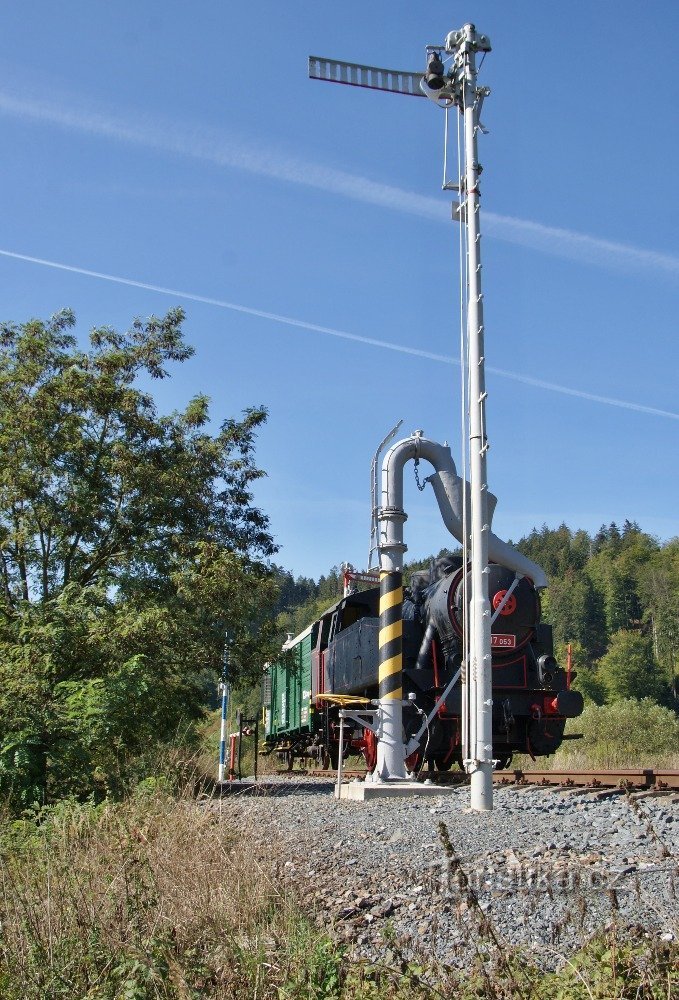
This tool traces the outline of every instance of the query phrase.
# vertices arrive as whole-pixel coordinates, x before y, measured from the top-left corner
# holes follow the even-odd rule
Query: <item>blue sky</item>
[[[547,2],[308,2],[232,4],[46,2],[6,6],[0,15],[1,251],[133,280],[127,285],[0,254],[0,318],[17,322],[72,306],[83,338],[92,325],[127,326],[132,319],[182,304],[195,357],[154,388],[160,409],[180,408],[197,391],[210,394],[215,422],[261,402],[271,413],[258,442],[258,460],[269,476],[256,490],[281,549],[277,560],[297,574],[317,575],[343,560],[365,563],[369,537],[369,465],[376,444],[399,418],[460,454],[459,386],[458,347],[458,236],[441,183],[444,114],[428,102],[307,80],[308,54],[412,70],[424,66],[424,48],[470,19],[493,40],[480,80],[492,88],[482,116],[491,133],[481,139],[490,487],[499,497],[493,530],[516,539],[541,523],[596,529],[603,521],[633,519],[662,539],[677,535],[677,305],[679,277],[676,110],[679,96],[675,41],[679,27],[679,5],[673,0],[644,7],[619,0]],[[406,491],[408,556],[432,553],[449,542],[429,490],[420,496],[409,473]]]

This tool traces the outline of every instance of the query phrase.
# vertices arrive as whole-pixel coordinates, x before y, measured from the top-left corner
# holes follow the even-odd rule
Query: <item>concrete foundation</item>
[[[425,784],[415,781],[376,782],[352,781],[341,785],[339,798],[343,800],[363,802],[381,798],[394,798],[418,796],[428,797],[445,795],[451,793],[456,786],[431,784]],[[337,798],[337,789],[334,794]]]

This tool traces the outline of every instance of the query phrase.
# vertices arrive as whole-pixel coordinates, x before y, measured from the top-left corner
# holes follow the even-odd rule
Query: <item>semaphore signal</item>
[[[476,810],[491,810],[493,793],[491,612],[488,594],[488,536],[491,528],[488,509],[485,362],[481,262],[480,201],[477,132],[484,131],[479,114],[488,89],[477,87],[477,55],[491,51],[490,40],[469,22],[460,29],[449,33],[442,45],[426,45],[426,66],[423,73],[384,69],[315,56],[309,58],[309,74],[312,79],[418,97],[424,96],[443,109],[457,108],[462,119],[463,139],[457,185],[447,183],[444,166],[444,188],[459,191],[459,201],[454,207],[453,216],[465,230],[465,259],[466,285],[462,312],[466,319],[466,349],[468,384],[469,523],[465,509],[463,549],[466,561],[468,538],[470,547],[471,577],[470,594],[465,594],[468,628],[462,677],[465,712],[463,764],[471,776],[471,805]],[[388,619],[390,656],[380,677],[378,772],[385,781],[404,774],[401,741],[402,702],[398,694],[400,652],[396,651],[397,624]],[[380,605],[393,617],[398,606],[404,546],[398,547],[393,538],[387,550],[380,546],[380,567],[384,590]]]

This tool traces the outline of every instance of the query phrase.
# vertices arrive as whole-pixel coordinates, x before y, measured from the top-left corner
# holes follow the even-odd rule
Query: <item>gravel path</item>
[[[349,945],[353,956],[389,962],[426,955],[451,964],[465,964],[476,949],[492,948],[492,938],[533,949],[545,966],[553,966],[592,934],[611,923],[642,926],[648,934],[668,940],[679,935],[679,796],[634,798],[621,794],[535,788],[495,788],[495,810],[488,815],[469,812],[469,787],[446,790],[439,796],[357,803],[334,800],[329,783],[300,778],[266,781],[267,794],[252,796],[232,795],[210,805],[230,821],[277,847],[283,880],[322,926]],[[447,854],[442,839],[442,822],[452,845]]]

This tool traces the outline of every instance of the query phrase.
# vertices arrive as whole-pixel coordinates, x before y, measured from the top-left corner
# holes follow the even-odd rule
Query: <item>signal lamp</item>
[[[446,81],[444,77],[444,66],[438,53],[432,52],[429,56],[427,62],[427,67],[424,78],[426,85],[430,90],[440,90],[446,85]]]

